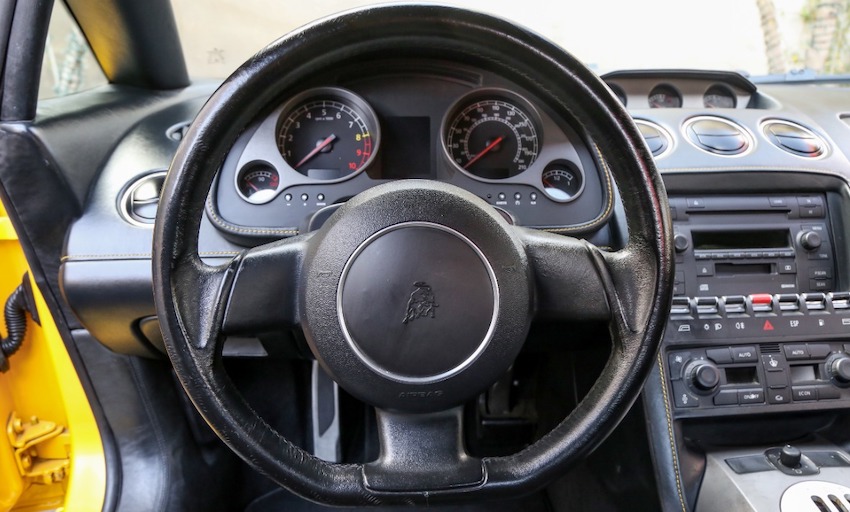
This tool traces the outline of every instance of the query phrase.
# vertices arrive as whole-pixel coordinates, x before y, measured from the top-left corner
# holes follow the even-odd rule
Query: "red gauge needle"
[[[254,191],[258,192],[260,189],[252,183],[251,182],[247,182],[248,186],[255,190]]]
[[[505,138],[502,136],[500,136],[475,156],[466,163],[463,167],[464,169],[468,169],[471,165],[477,161],[485,155],[501,142]]]
[[[331,134],[325,139],[321,142],[309,153],[294,166],[296,169],[311,159],[323,149],[333,142],[336,138],[336,134]]]

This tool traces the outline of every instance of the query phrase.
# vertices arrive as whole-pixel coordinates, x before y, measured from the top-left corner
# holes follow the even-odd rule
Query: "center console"
[[[764,408],[775,412],[850,406],[850,293],[841,290],[842,280],[836,264],[829,210],[825,194],[670,197],[674,223],[674,238],[677,265],[675,295],[665,336],[666,377],[675,418],[745,414]]]
[[[814,433],[850,407],[850,297],[847,272],[839,263],[847,258],[841,203],[834,193],[797,193],[786,190],[775,194],[670,194],[676,261],[675,291],[659,362],[659,375],[670,428],[671,453],[656,452],[656,458],[669,457],[675,467],[673,485],[683,508],[700,512],[784,510],[833,510],[835,500],[850,508],[850,456],[845,438],[837,443]]]

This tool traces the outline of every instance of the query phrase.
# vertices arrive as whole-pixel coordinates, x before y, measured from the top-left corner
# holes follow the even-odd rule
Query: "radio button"
[[[706,207],[704,199],[700,198],[687,198],[687,204],[688,208],[697,209],[701,209]]]
[[[796,274],[797,270],[796,263],[792,262],[783,262],[778,264],[778,270],[779,274]]]
[[[787,360],[800,360],[809,359],[809,352],[807,347],[803,344],[788,344],[783,347]]]
[[[738,395],[737,391],[722,391],[714,397],[714,404],[719,406],[726,405],[738,405]]]
[[[728,364],[733,362],[730,350],[729,348],[719,348],[715,349],[710,349],[706,350],[706,356],[710,359],[719,364]]]
[[[829,279],[833,277],[832,272],[830,268],[811,268],[809,272],[809,278],[816,279]]]
[[[697,277],[714,276],[714,265],[711,263],[702,263],[697,265]]]
[[[782,197],[771,197],[769,198],[770,206],[780,208],[784,207],[788,207],[788,201],[786,198]]]
[[[781,404],[790,403],[791,399],[789,389],[785,388],[786,389],[773,389],[769,390],[768,397],[768,402],[772,404]]]
[[[764,403],[764,392],[761,388],[756,390],[747,390],[738,392],[738,400],[741,405],[753,404],[757,404]]]
[[[824,261],[830,259],[830,255],[828,251],[822,246],[820,251],[812,252],[807,254],[807,258],[810,260],[817,260]]]
[[[792,396],[794,401],[812,401],[818,399],[818,392],[817,388],[813,387],[792,387]]]
[[[743,347],[732,347],[731,349],[733,361],[737,363],[750,362],[756,362],[758,359],[758,355],[756,350],[754,346],[745,346]]]
[[[810,290],[815,291],[823,291],[830,290],[833,286],[832,280],[828,279],[810,279]]]
[[[798,196],[797,199],[798,205],[803,206],[822,206],[823,204],[821,196]]]
[[[823,206],[800,206],[800,218],[824,218],[824,210]]]
[[[769,388],[786,388],[788,385],[787,379],[784,371],[775,371],[771,372],[766,372],[766,383]]]

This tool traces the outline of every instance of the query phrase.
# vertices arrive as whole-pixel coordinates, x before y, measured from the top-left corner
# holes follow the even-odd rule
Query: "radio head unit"
[[[673,197],[670,201],[674,219],[675,243],[677,254],[676,295],[702,296],[747,295],[757,293],[773,294],[833,291],[835,283],[835,273],[829,225],[824,196],[819,195],[801,196],[725,196],[690,198]]]

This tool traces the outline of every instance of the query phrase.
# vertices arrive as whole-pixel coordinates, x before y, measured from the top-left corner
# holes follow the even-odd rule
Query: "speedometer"
[[[444,143],[449,156],[460,169],[477,177],[489,179],[503,179],[517,175],[529,168],[537,158],[540,146],[537,125],[533,118],[532,109],[519,97],[506,91],[494,90],[484,90],[463,99],[451,111],[444,125]]]

